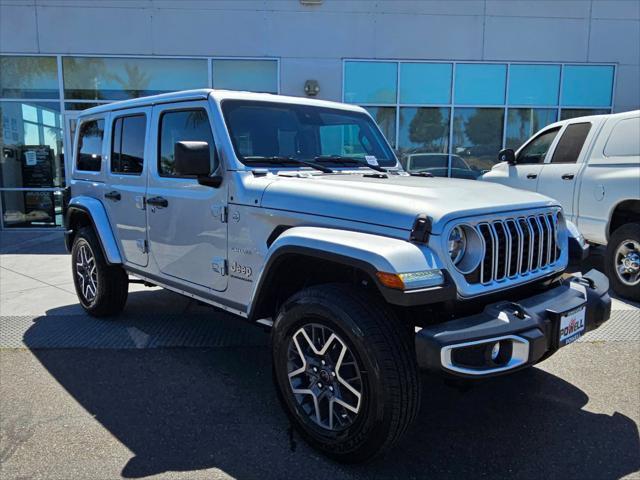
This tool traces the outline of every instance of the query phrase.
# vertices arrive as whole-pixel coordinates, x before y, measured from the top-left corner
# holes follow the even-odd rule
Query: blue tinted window
[[[564,67],[563,78],[562,96],[561,101],[563,106],[581,106],[590,107],[609,106],[611,101],[613,82],[613,66],[598,66],[570,65]]]
[[[511,65],[509,75],[509,103],[513,105],[558,105],[558,99],[560,80],[560,65]]]
[[[452,64],[405,63],[401,64],[400,79],[400,102],[407,104],[448,104],[450,101],[452,70]]]
[[[545,126],[555,122],[557,119],[557,109],[533,108],[509,108],[507,116],[506,148],[516,149],[520,146],[534,134]]]
[[[397,64],[389,62],[347,62],[345,66],[345,83],[344,98],[346,102],[359,103],[371,103],[392,104],[396,103],[397,87]]]
[[[273,60],[232,60],[213,60],[213,82],[214,88],[259,92],[278,93],[278,83],[277,62]]]
[[[455,103],[463,105],[500,105],[504,104],[505,96],[506,72],[506,65],[500,64],[458,64],[456,67],[455,84]]]

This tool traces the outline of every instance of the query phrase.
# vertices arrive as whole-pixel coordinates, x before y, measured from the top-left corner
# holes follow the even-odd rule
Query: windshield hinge
[[[221,223],[227,223],[228,219],[228,208],[225,204],[224,206],[218,205],[212,205],[211,207],[211,211],[213,216],[219,218]]]

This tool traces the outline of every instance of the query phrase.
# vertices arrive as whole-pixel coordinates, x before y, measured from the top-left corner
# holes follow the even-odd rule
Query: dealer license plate
[[[585,328],[585,314],[586,308],[583,304],[583,306],[568,312],[562,314],[560,318],[559,327],[559,347],[562,347],[571,343],[572,343],[580,338],[584,332]]]

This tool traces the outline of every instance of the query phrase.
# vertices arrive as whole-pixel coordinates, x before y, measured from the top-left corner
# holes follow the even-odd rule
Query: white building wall
[[[281,57],[281,90],[283,94],[303,95],[304,80],[319,80],[322,98],[340,100],[342,93],[342,58],[531,61],[618,63],[614,110],[619,111],[640,108],[640,2],[636,0],[507,0],[397,1],[325,0],[320,6],[304,6],[297,0],[178,1],[171,0],[0,0],[0,52],[9,53],[243,56]]]

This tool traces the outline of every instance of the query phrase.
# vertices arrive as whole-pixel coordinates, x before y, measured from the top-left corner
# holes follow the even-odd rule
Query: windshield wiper
[[[386,169],[378,165],[374,165],[370,164],[365,161],[362,161],[357,158],[341,156],[339,155],[327,155],[325,156],[318,156],[314,158],[314,162],[329,162],[338,163],[344,165],[357,165],[367,167],[373,170],[384,173],[388,173]]]
[[[250,164],[263,163],[277,165],[285,165],[289,164],[296,165],[302,165],[310,167],[323,172],[324,173],[334,173],[332,169],[316,163],[302,160],[287,156],[246,156],[241,159],[243,163]]]

